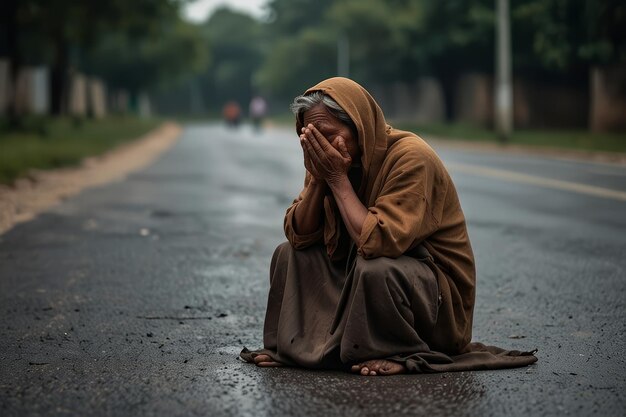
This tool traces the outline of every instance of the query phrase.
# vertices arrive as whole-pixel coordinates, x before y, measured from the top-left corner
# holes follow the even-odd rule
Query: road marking
[[[448,163],[446,165],[449,169],[463,173],[489,177],[513,182],[529,184],[547,188],[570,191],[578,193],[622,201],[626,201],[626,192],[600,187],[560,180],[546,178],[520,173],[504,170],[460,163]]]

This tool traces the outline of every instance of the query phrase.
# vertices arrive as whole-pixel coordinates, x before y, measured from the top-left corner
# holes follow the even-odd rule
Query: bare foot
[[[361,375],[368,376],[384,375],[384,376],[400,374],[406,372],[406,369],[404,365],[400,363],[382,359],[377,360],[371,360],[352,366],[351,371],[354,373],[360,373]]]
[[[260,354],[260,355],[255,356],[253,360],[256,365],[260,367],[279,367],[283,366],[283,364],[279,362],[274,361],[269,355],[264,354]]]

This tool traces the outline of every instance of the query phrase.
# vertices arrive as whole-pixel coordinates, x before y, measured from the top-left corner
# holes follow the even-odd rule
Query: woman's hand
[[[304,152],[305,167],[316,180],[324,180],[329,184],[339,181],[342,177],[346,176],[351,164],[352,160],[348,152],[342,137],[338,136],[334,139],[332,144],[311,124],[301,129],[302,133],[300,139]]]
[[[325,181],[321,175],[313,164],[313,163],[308,153],[304,144],[301,139],[301,146],[303,147],[304,159],[304,164],[305,168],[311,175],[311,181],[314,183],[319,183]]]

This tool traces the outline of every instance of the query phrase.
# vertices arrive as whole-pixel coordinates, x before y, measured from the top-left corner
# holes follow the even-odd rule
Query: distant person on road
[[[223,111],[223,117],[227,125],[231,127],[236,127],[239,125],[241,116],[241,110],[239,104],[235,101],[230,101],[225,104]]]
[[[266,115],[267,111],[267,105],[266,101],[263,97],[256,95],[258,96],[253,97],[249,105],[249,112],[253,125],[256,130],[260,130],[262,125],[263,120]]]
[[[285,214],[284,227],[288,241],[277,248],[271,261],[270,288],[264,327],[264,349],[256,351],[242,350],[241,357],[262,367],[287,365],[311,368],[341,369],[364,375],[389,375],[407,372],[434,372],[505,368],[529,365],[538,359],[530,352],[509,351],[471,342],[475,291],[475,266],[463,212],[453,183],[441,160],[429,145],[413,133],[397,130],[388,125],[379,106],[363,87],[347,78],[330,78],[309,89],[292,104],[306,168],[305,187]]]

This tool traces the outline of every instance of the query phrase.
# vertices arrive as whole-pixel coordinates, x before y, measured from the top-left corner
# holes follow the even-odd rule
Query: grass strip
[[[584,130],[558,130],[520,129],[515,131],[507,143],[517,145],[537,147],[572,149],[590,151],[613,152],[626,153],[626,133],[595,133]],[[398,123],[393,126],[404,130],[408,130],[427,137],[431,136],[443,139],[463,140],[470,142],[487,142],[498,143],[498,138],[494,131],[474,126],[462,124],[426,124],[422,125],[407,123]]]
[[[9,131],[0,120],[0,183],[10,184],[17,178],[27,175],[28,171],[32,169],[49,169],[79,164],[82,159],[102,153],[122,143],[138,138],[159,125],[161,121],[157,119],[140,119],[135,117],[119,116],[113,116],[100,120],[84,120],[79,122],[69,118],[33,118],[25,120],[23,128],[15,131]]]

